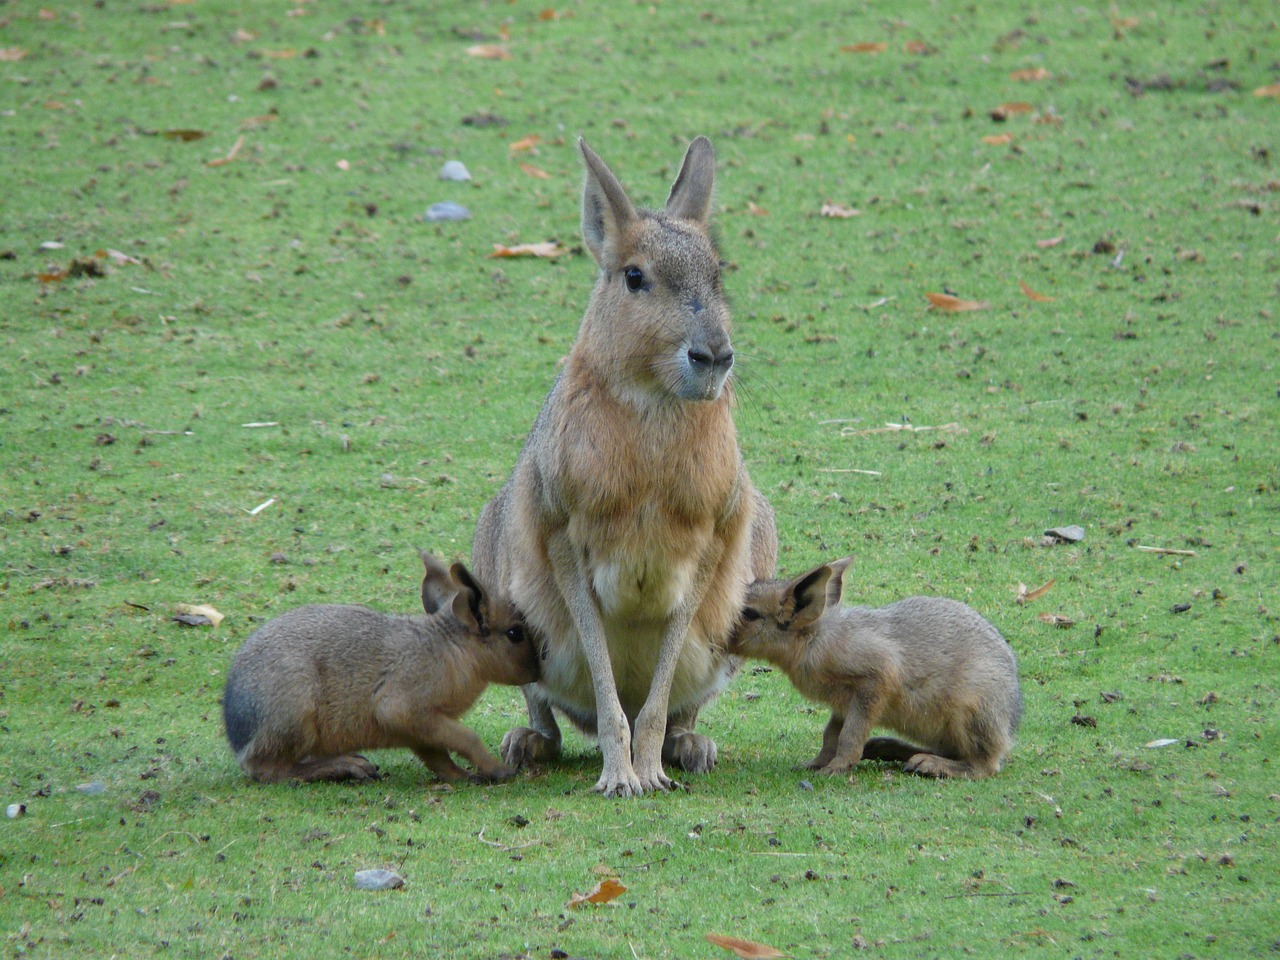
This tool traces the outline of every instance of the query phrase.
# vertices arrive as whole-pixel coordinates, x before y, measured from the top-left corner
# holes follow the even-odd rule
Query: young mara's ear
[[[469,630],[484,636],[487,631],[483,611],[486,600],[485,593],[462,562],[455,562],[450,569],[456,592],[452,602],[452,610],[456,618]]]
[[[842,579],[845,571],[852,562],[853,557],[846,557],[830,562],[827,566],[831,573],[826,586],[826,605],[831,608],[840,604],[842,596],[843,583]]]
[[[598,263],[604,265],[605,246],[616,240],[637,217],[635,210],[618,180],[604,163],[580,137],[579,145],[586,167],[581,226],[584,241]]]
[[[665,207],[665,212],[670,216],[706,224],[709,218],[715,177],[715,158],[711,142],[704,136],[699,136],[690,144],[680,172],[673,185]]]
[[[425,569],[421,590],[422,601],[425,612],[429,615],[437,613],[450,601],[458,590],[448,570],[432,555],[419,548],[419,553]]]
[[[794,600],[794,613],[790,626],[794,628],[806,626],[820,617],[826,608],[827,600],[826,586],[832,572],[828,565],[823,565],[795,579],[788,587],[788,593]]]

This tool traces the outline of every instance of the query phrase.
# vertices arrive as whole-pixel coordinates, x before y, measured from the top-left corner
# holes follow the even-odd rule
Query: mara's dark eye
[[[747,607],[742,610],[742,618],[744,621],[751,622],[756,621],[762,618],[762,614],[753,608]]]
[[[632,292],[640,290],[643,285],[645,280],[643,271],[639,268],[634,266],[630,266],[624,269],[624,278],[628,290]]]
[[[523,643],[526,638],[525,631],[522,626],[515,626],[508,629],[505,634],[509,641],[515,644]]]

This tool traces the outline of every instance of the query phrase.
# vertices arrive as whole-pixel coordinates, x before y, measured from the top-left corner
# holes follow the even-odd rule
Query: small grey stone
[[[424,215],[424,219],[429,222],[448,221],[459,221],[471,219],[471,213],[468,208],[451,201],[443,201],[431,205]]]
[[[6,816],[11,819],[14,819],[24,815],[26,812],[26,805],[22,803],[10,803],[6,809]]]
[[[1078,542],[1083,540],[1085,536],[1085,531],[1080,525],[1070,525],[1065,527],[1053,528],[1045,531],[1045,537],[1054,542]]]
[[[803,790],[808,791],[814,791],[814,786],[810,781],[806,779],[802,779],[799,783],[799,787]]]
[[[443,180],[460,182],[470,180],[471,176],[466,166],[460,161],[454,160],[450,160],[443,165],[439,173],[439,177]]]
[[[106,784],[100,781],[92,781],[90,782],[78,784],[75,789],[80,793],[88,795],[98,795],[106,792]]]
[[[354,872],[355,887],[360,890],[376,891],[401,888],[405,883],[404,879],[392,871],[381,869],[367,869]]]

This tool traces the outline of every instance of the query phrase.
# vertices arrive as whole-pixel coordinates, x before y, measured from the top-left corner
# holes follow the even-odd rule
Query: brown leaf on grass
[[[468,55],[476,58],[494,60],[511,60],[512,56],[509,50],[502,44],[477,44],[465,49]]]
[[[52,21],[57,19],[57,12],[48,8],[40,8],[37,15],[40,20]]]
[[[541,141],[540,135],[536,134],[529,135],[509,144],[508,148],[511,153],[525,152],[534,149]]]
[[[841,46],[841,52],[863,54],[878,54],[888,49],[888,44],[883,42],[859,42]]]
[[[1075,621],[1068,617],[1059,614],[1045,613],[1038,614],[1038,620],[1042,622],[1064,630],[1074,625]]]
[[[922,40],[917,39],[909,41],[904,44],[904,52],[908,54],[926,56],[937,52],[935,47]]]
[[[821,216],[830,218],[843,219],[855,217],[861,215],[861,211],[856,209],[839,204],[835,204],[827,202],[822,205],[820,212]]]
[[[206,131],[195,129],[170,129],[162,132],[162,136],[167,139],[185,142],[190,142],[202,139],[209,135]]]
[[[1029,591],[1025,584],[1019,581],[1017,595],[1014,601],[1018,604],[1030,603],[1044,595],[1055,585],[1055,579],[1051,579],[1039,587]]]
[[[981,310],[991,306],[987,301],[981,301],[965,300],[949,294],[926,292],[925,295],[932,307],[944,312],[961,312]]]
[[[1032,112],[1034,109],[1033,105],[1024,101],[1014,101],[1000,104],[996,109],[1000,112],[1007,116],[1017,115]]]
[[[101,259],[108,260],[117,265],[131,264],[132,265],[142,265],[142,260],[114,249],[109,248],[104,250],[97,250],[94,255]]]
[[[747,209],[750,214],[756,216],[768,216],[768,211],[749,200],[747,202]]]
[[[1043,239],[1036,241],[1036,245],[1038,248],[1045,249],[1054,247],[1060,244],[1064,239],[1060,237],[1055,237]]]
[[[16,62],[26,57],[28,50],[16,46],[14,47],[0,48],[0,62]]]
[[[280,60],[291,59],[295,58],[298,54],[296,49],[292,48],[285,48],[276,50],[262,50],[261,54],[268,59]]]
[[[1276,83],[1254,89],[1253,96],[1280,99],[1280,83]]]
[[[546,8],[539,12],[539,19],[542,21],[552,21],[575,17],[574,11],[558,11],[553,8]]]
[[[997,135],[990,135],[982,137],[982,141],[987,144],[995,146],[1008,144],[1012,142],[1013,138],[1011,134],[1006,133]]]
[[[213,167],[221,166],[229,163],[235,160],[245,141],[244,135],[240,135],[235,142],[227,154],[223,157],[214,159],[206,162],[206,166]]]
[[[625,893],[627,888],[614,878],[606,878],[599,883],[590,891],[584,894],[575,892],[565,906],[572,909],[580,909],[589,904],[604,904],[608,903]]]
[[[240,127],[245,130],[254,129],[273,123],[279,119],[279,115],[275,113],[268,113],[266,114],[249,117],[241,121]]]
[[[704,938],[711,944],[729,950],[742,960],[774,960],[774,958],[783,958],[787,955],[770,946],[739,938],[707,933]]]
[[[231,37],[232,42],[236,44],[248,43],[256,39],[258,35],[241,27],[235,30]]]
[[[1024,282],[1019,279],[1019,286],[1024,295],[1032,301],[1041,302],[1050,302],[1055,298],[1039,293],[1031,288]]]
[[[557,257],[567,252],[566,248],[562,247],[554,240],[541,243],[523,244],[508,247],[502,244],[493,244],[494,252],[490,254],[490,258],[505,258],[527,256],[549,258]]]
[[[539,179],[550,179],[550,174],[536,166],[525,162],[521,162],[518,167],[529,176]]]
[[[1030,68],[1022,69],[1011,72],[1010,78],[1016,81],[1023,82],[1035,82],[1047,80],[1052,77],[1052,73],[1043,67]]]

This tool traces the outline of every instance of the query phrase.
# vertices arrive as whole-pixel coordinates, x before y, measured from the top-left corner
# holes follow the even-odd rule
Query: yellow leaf
[[[861,214],[859,210],[838,204],[828,203],[824,203],[820,211],[821,216],[840,219],[852,218]]]
[[[1024,282],[1020,280],[1019,285],[1025,296],[1034,301],[1039,302],[1051,302],[1054,298],[1042,294],[1037,292],[1031,288]]]
[[[1016,70],[1009,75],[1014,81],[1031,82],[1042,81],[1051,78],[1052,73],[1043,67]]]
[[[960,312],[980,310],[989,307],[989,303],[982,301],[975,301],[962,299],[949,294],[926,292],[925,296],[934,308],[946,312]]]
[[[512,55],[506,47],[500,44],[479,44],[467,48],[466,53],[471,56],[482,59],[499,60],[512,60]]]
[[[706,934],[705,939],[712,944],[731,951],[742,960],[774,960],[774,958],[783,958],[787,955],[770,946],[739,938],[713,934]]]
[[[176,608],[179,613],[194,616],[202,616],[208,618],[211,622],[212,626],[216,628],[225,617],[212,606],[203,605],[177,604]]]
[[[572,895],[566,906],[572,909],[580,909],[587,904],[606,904],[625,893],[627,888],[614,878],[606,878],[599,883],[590,891],[585,894],[577,893]]]
[[[888,49],[888,44],[883,42],[860,42],[842,46],[840,52],[864,54],[878,54]]]
[[[543,243],[523,244],[509,247],[502,244],[493,244],[494,252],[490,254],[490,258],[504,258],[525,256],[553,258],[568,252],[555,241],[548,241]]]

